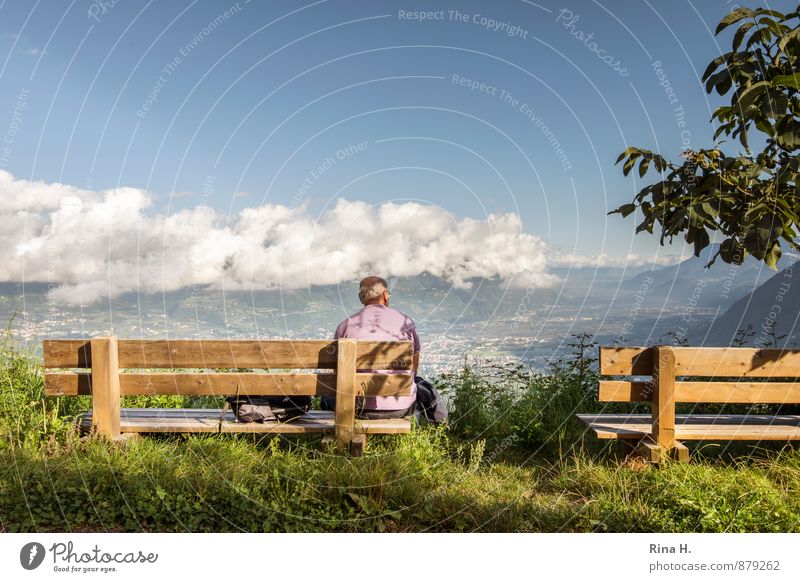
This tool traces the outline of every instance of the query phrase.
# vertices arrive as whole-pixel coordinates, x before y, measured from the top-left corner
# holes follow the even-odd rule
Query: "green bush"
[[[450,423],[454,433],[465,439],[486,438],[490,443],[513,441],[517,447],[548,453],[561,453],[581,444],[585,429],[575,417],[575,413],[599,411],[609,407],[597,404],[597,386],[598,378],[596,360],[586,354],[593,344],[585,343],[585,336],[576,336],[580,343],[569,344],[577,348],[571,355],[551,364],[548,371],[538,371],[518,365],[474,367],[467,365],[457,374],[443,374],[438,383],[449,402]]]

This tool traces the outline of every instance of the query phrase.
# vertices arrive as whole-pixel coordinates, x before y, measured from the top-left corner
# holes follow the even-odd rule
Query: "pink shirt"
[[[420,343],[413,320],[403,313],[384,305],[378,303],[365,306],[358,312],[341,322],[337,327],[333,339],[348,338],[360,340],[387,341],[412,341],[414,354],[420,352]],[[402,410],[410,408],[416,400],[416,386],[412,381],[412,392],[410,396],[389,396],[365,397],[364,410]],[[408,373],[404,372],[382,370],[363,370],[363,372],[396,373]]]

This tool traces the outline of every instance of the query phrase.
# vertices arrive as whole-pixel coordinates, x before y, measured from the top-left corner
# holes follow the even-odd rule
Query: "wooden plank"
[[[695,414],[691,415],[676,415],[675,435],[677,440],[742,440],[746,441],[771,440],[800,440],[800,415],[714,415]],[[576,416],[600,439],[630,438],[640,438],[652,435],[651,418],[645,414],[582,414]]]
[[[683,403],[716,403],[777,404],[800,403],[800,382],[772,382],[684,381],[675,383],[675,401]],[[651,382],[612,381],[600,380],[598,400],[602,402],[646,402],[651,400],[654,390]]]
[[[45,368],[87,368],[91,367],[91,340],[87,339],[65,340],[44,339],[43,342],[43,359]]]
[[[800,350],[761,349],[753,348],[700,348],[676,347],[676,375],[681,376],[710,376],[736,378],[757,377],[790,378],[800,377]]]
[[[634,454],[641,456],[647,461],[654,464],[659,464],[662,460],[663,449],[650,438],[644,438],[636,446]]]
[[[674,349],[669,346],[656,346],[653,358],[653,383],[655,390],[652,403],[652,427],[653,437],[657,445],[662,448],[668,450],[675,446],[675,356]]]
[[[676,442],[674,447],[670,452],[671,458],[679,462],[689,462],[690,455],[689,450],[683,443]]]
[[[351,339],[339,339],[338,345],[337,382],[335,415],[337,447],[340,452],[348,450],[354,433],[354,427],[355,405],[358,387],[356,376],[357,342]]]
[[[366,447],[366,434],[362,432],[354,435],[352,440],[350,444],[350,451],[351,455],[355,457],[359,457],[363,456],[364,451]]]
[[[651,416],[642,414],[577,414],[576,417],[595,433],[596,437],[602,439],[639,439],[645,436],[650,436],[652,432]]]
[[[248,395],[336,395],[336,375],[331,373],[318,374],[300,373],[273,374],[269,373],[236,373],[220,372],[198,373],[122,373],[119,378],[121,395],[231,395],[235,394]],[[358,373],[355,378],[358,385],[367,396],[405,396],[411,394],[412,380],[410,374],[380,374]],[[45,374],[45,393],[49,396],[91,395],[91,373],[49,372]]]
[[[92,393],[94,416],[93,418],[98,432],[112,438],[118,437],[120,433],[120,389],[118,365],[117,338],[113,337],[99,337],[91,340],[91,350],[93,355],[92,384],[94,388]]]
[[[409,341],[385,342],[359,340],[357,346],[356,368],[360,370],[412,370],[413,343]]]
[[[759,403],[768,404],[800,403],[800,382],[731,382],[723,381],[706,382],[684,381],[676,384],[676,394],[675,398],[676,402],[699,403],[736,403],[755,404]]]
[[[216,339],[184,340],[127,340],[118,340],[119,366],[125,368],[266,368],[321,369],[335,368],[337,363],[337,347],[335,341],[323,340],[220,340]],[[412,342],[389,342],[359,341],[358,346],[357,365],[359,369],[392,370],[410,370],[412,365]],[[90,340],[43,340],[44,361],[46,368],[76,368],[91,367]]]
[[[120,366],[128,368],[291,368],[299,369],[336,367],[336,342],[321,340],[202,340],[123,340],[120,346]]]
[[[754,348],[675,347],[676,363],[676,376],[710,376],[734,378],[753,377],[764,377],[785,378],[800,377],[800,350],[760,349]],[[600,348],[600,375],[651,375],[653,365],[652,348],[636,347],[609,347],[605,346]]]
[[[600,375],[651,375],[653,368],[653,352],[652,348],[646,347],[620,347],[602,346],[600,349]]]
[[[303,434],[308,433],[333,433],[335,429],[334,413],[326,411],[313,411],[303,416],[284,423],[237,423],[232,412],[227,411],[220,424],[220,409],[154,409],[150,408],[134,409],[127,408],[121,410],[121,432],[126,433],[271,433]],[[411,423],[405,419],[386,419],[384,420],[359,420],[357,428],[358,434],[389,434],[408,433],[411,429]],[[88,431],[92,422],[92,410],[81,416],[81,428]]]
[[[654,387],[652,382],[642,382],[620,381],[601,380],[599,383],[598,400],[602,402],[646,402],[651,400],[654,393]]]
[[[45,372],[44,376],[45,392],[46,396],[64,396],[91,395],[91,373],[59,372]],[[121,394],[125,394],[121,382]]]

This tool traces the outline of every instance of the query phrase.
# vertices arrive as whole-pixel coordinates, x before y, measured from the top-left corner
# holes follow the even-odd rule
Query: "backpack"
[[[231,408],[238,422],[284,422],[305,414],[311,407],[311,396],[228,396],[225,401],[225,409]]]
[[[448,416],[448,411],[444,401],[431,382],[419,376],[415,376],[414,381],[417,388],[416,408],[425,418],[429,422],[436,425],[446,423]]]

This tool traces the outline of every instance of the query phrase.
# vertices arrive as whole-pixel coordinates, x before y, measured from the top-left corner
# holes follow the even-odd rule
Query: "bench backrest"
[[[600,347],[600,375],[605,376],[651,377],[643,380],[626,379],[600,380],[599,401],[634,402],[652,401],[660,363],[664,373],[674,376],[674,402],[695,403],[800,403],[800,350],[760,349],[752,348],[676,347],[655,346],[651,347]],[[688,378],[678,382],[677,378]],[[704,380],[691,380],[700,377]]]
[[[599,386],[599,400],[609,402],[652,402],[652,428],[654,437],[659,443],[668,447],[674,445],[675,403],[800,403],[800,350],[654,346],[650,347],[600,347],[600,376],[628,377],[624,379],[601,379]],[[641,380],[635,377],[650,377]]]
[[[119,397],[125,395],[337,395],[336,423],[351,426],[356,396],[410,395],[412,386],[411,374],[413,347],[409,341],[303,340],[222,340],[214,339],[150,340],[118,339],[112,336],[87,339],[43,340],[46,394],[54,396],[93,395],[93,418],[100,432],[119,435]],[[360,372],[357,370],[387,370],[408,372],[399,374]],[[276,373],[264,373],[272,369],[282,370]]]

